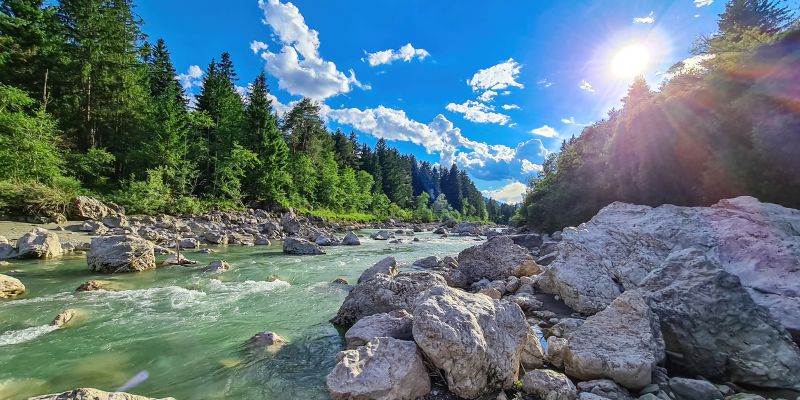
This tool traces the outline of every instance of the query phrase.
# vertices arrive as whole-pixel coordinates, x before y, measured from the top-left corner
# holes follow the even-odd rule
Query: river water
[[[185,253],[189,258],[199,261],[198,266],[184,267],[176,266],[132,274],[100,275],[88,272],[84,256],[69,256],[56,261],[14,261],[11,266],[0,267],[0,272],[19,278],[29,290],[22,298],[0,301],[0,399],[14,399],[84,387],[115,390],[134,380],[128,392],[154,397],[172,396],[180,399],[328,399],[324,379],[335,363],[335,354],[344,348],[342,334],[328,322],[346,296],[346,288],[329,283],[340,276],[353,283],[363,270],[390,254],[406,264],[430,255],[454,255],[477,242],[471,238],[440,238],[429,233],[417,234],[421,241],[396,244],[362,239],[362,246],[326,248],[328,255],[299,257],[282,255],[279,243],[266,247],[216,247],[218,254]],[[249,348],[243,344],[257,332],[273,330],[288,340],[288,344],[274,354]],[[76,287],[90,279],[110,280],[118,291],[75,292]],[[62,330],[48,326],[54,317],[66,308],[78,309],[78,317]],[[202,273],[202,268],[213,259],[226,259],[234,268],[221,274]]]

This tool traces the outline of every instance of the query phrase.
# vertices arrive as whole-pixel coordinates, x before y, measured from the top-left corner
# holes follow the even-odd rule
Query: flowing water
[[[0,399],[13,399],[83,387],[94,387],[106,390],[124,389],[137,394],[158,397],[172,396],[179,399],[328,399],[324,379],[335,363],[335,354],[344,347],[342,333],[328,322],[347,294],[346,287],[329,283],[340,276],[353,283],[364,269],[390,254],[406,264],[430,255],[455,255],[464,248],[477,244],[472,238],[441,238],[425,232],[417,235],[422,241],[397,244],[362,239],[362,246],[327,248],[327,256],[283,256],[279,243],[268,247],[217,247],[218,254],[186,253],[189,258],[199,261],[198,266],[176,266],[132,274],[100,275],[88,272],[85,257],[75,256],[53,261],[16,261],[10,266],[0,267],[0,272],[19,278],[29,291],[16,300],[0,300]],[[245,341],[259,331],[274,331],[289,340],[287,345],[272,354],[244,346]],[[110,280],[117,291],[75,292],[76,287],[90,279]],[[78,310],[78,315],[66,328],[58,329],[48,326],[54,317],[67,308]],[[226,259],[234,268],[221,274],[203,273],[201,268],[214,259]]]

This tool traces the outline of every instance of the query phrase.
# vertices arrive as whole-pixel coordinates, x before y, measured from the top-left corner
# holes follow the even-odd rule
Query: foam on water
[[[58,326],[46,325],[41,326],[37,326],[16,330],[8,331],[0,335],[0,346],[13,345],[31,341],[45,334],[60,328]]]

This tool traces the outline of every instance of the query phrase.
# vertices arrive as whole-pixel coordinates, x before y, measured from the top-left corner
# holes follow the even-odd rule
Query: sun
[[[647,68],[650,64],[650,51],[642,44],[638,43],[625,46],[618,51],[615,55],[612,62],[611,68],[614,75],[620,78],[630,78],[644,73]]]

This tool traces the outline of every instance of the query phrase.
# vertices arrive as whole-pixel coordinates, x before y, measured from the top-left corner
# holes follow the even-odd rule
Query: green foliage
[[[104,186],[114,171],[113,167],[116,157],[104,149],[93,147],[83,154],[72,153],[67,156],[68,161],[68,168],[74,176],[78,177],[81,181],[90,186]]]
[[[57,177],[52,180],[49,185],[30,180],[23,181],[7,180],[0,180],[0,213],[16,215],[38,215],[45,216],[54,213],[64,213],[74,197],[80,194],[80,183],[71,178]]]

